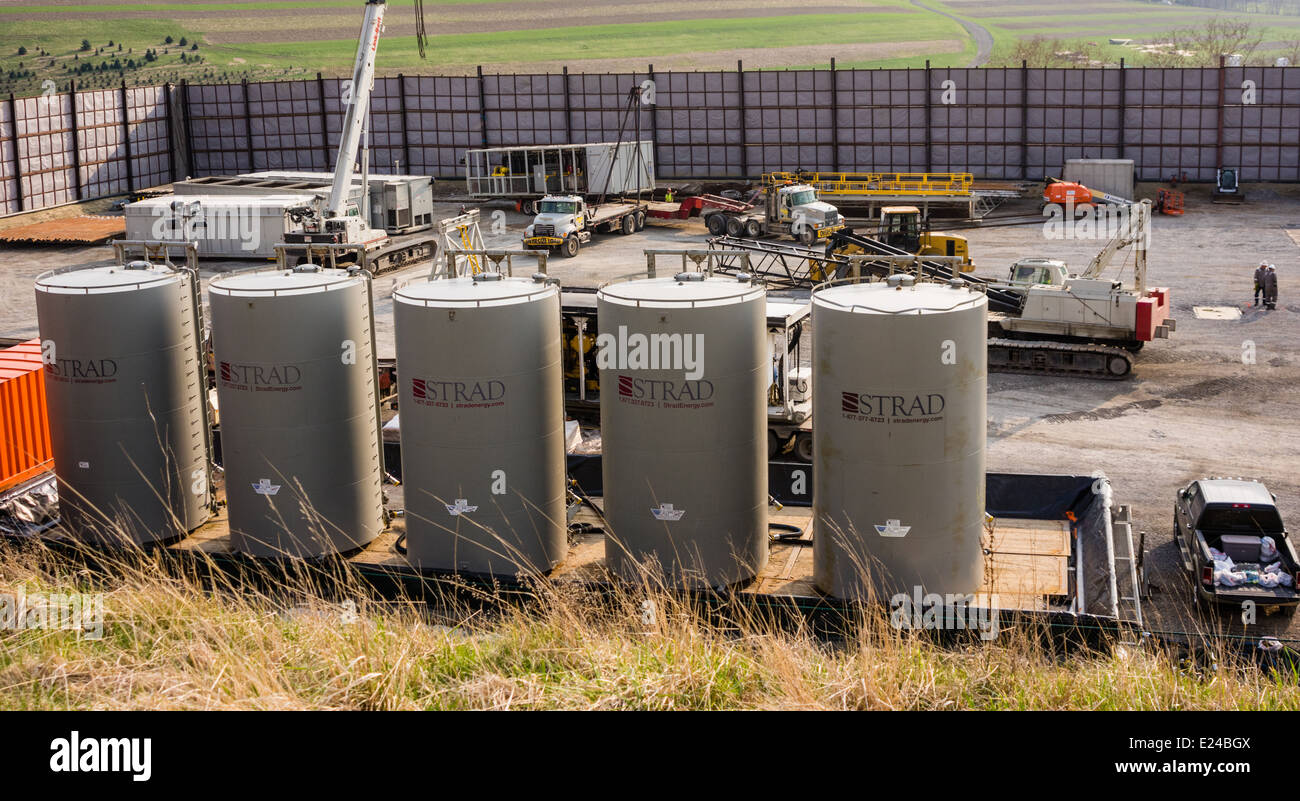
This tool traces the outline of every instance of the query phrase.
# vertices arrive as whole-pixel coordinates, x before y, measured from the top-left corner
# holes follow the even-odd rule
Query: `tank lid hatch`
[[[984,294],[973,289],[952,286],[948,284],[924,282],[916,285],[896,288],[884,282],[831,285],[815,290],[812,296],[814,305],[863,314],[939,314],[959,311],[986,304],[987,300]]]
[[[270,296],[313,293],[341,289],[355,284],[364,279],[341,269],[322,268],[315,271],[283,270],[247,272],[214,279],[210,285],[210,292],[225,295],[254,296]]]
[[[164,264],[151,264],[147,262],[134,262],[130,265],[117,265],[58,271],[47,273],[36,279],[36,290],[54,293],[91,294],[128,291],[179,280],[184,273]],[[134,266],[142,263],[144,267]]]
[[[450,278],[418,279],[400,286],[393,293],[394,301],[406,304],[431,307],[452,307],[456,308],[515,304],[527,302],[537,297],[559,292],[558,287],[537,282],[531,278],[502,276],[498,273],[484,273],[473,277],[465,276]],[[481,278],[485,275],[496,275],[496,278]]]
[[[744,302],[766,294],[762,287],[739,281],[733,276],[716,275],[707,277],[700,273],[686,273],[671,277],[637,279],[609,284],[600,289],[598,296],[601,300],[622,305],[664,307],[682,307],[720,305]],[[681,280],[681,275],[692,276],[686,280]]]

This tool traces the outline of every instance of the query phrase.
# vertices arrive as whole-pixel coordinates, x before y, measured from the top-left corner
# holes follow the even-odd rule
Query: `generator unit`
[[[433,179],[427,176],[403,175],[370,175],[368,181],[369,223],[371,228],[380,229],[392,235],[416,232],[431,227],[433,220]],[[218,175],[184,179],[173,184],[173,193],[188,199],[193,196],[259,197],[264,196],[297,196],[303,198],[329,194],[332,187],[332,174],[323,172],[264,171],[237,175]],[[355,175],[348,201],[361,206],[362,196],[362,176]]]
[[[190,194],[147,198],[125,206],[125,232],[127,240],[139,240],[196,243],[200,257],[251,259],[274,257],[275,245],[285,240],[286,234],[301,230],[301,225],[293,222],[288,213],[290,209],[305,202],[311,195],[300,194],[217,194]]]
[[[367,181],[371,228],[384,230],[390,234],[403,234],[427,229],[433,225],[433,180],[430,176],[410,175],[382,175],[370,174]],[[311,172],[266,171],[244,174],[238,178],[279,181],[321,181],[324,192],[328,194],[333,177],[331,173]],[[359,188],[362,178],[359,174],[353,177],[353,185]],[[358,202],[361,193],[355,192]]]

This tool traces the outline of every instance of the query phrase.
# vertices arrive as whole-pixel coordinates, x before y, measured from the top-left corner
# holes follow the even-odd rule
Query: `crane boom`
[[[1148,199],[1127,205],[1128,216],[1119,227],[1117,232],[1098,255],[1092,259],[1087,269],[1082,272],[1079,277],[1090,279],[1098,278],[1109,265],[1115,254],[1121,249],[1130,245],[1134,245],[1134,289],[1139,295],[1145,292],[1146,269],[1147,265],[1146,250],[1149,243],[1152,204]]]
[[[341,134],[327,216],[336,218],[344,215],[351,186],[356,159],[374,82],[376,51],[386,8],[386,0],[367,0],[365,12]]]

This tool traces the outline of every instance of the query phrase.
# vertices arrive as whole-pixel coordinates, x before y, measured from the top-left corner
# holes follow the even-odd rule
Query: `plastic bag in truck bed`
[[[1243,564],[1233,565],[1227,568],[1220,568],[1221,562],[1216,561],[1213,579],[1216,586],[1233,587],[1254,584],[1267,588],[1272,588],[1280,586],[1289,587],[1293,585],[1293,577],[1283,569],[1280,562],[1275,561],[1261,569],[1255,564]]]
[[[1235,570],[1235,563],[1227,554],[1210,546],[1209,550],[1213,563],[1216,572],[1221,571],[1229,572]]]
[[[1246,575],[1243,571],[1221,570],[1216,569],[1213,574],[1214,586],[1235,587],[1240,586],[1246,583]]]
[[[1259,585],[1270,588],[1279,586],[1288,587],[1292,586],[1293,582],[1292,576],[1283,570],[1280,562],[1274,562],[1268,565],[1259,573]]]
[[[1278,550],[1275,542],[1273,538],[1268,536],[1261,537],[1260,558],[1262,563],[1268,563],[1273,562],[1279,558]]]

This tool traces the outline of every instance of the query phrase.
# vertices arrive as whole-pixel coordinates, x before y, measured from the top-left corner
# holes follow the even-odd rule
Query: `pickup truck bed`
[[[1239,605],[1248,600],[1262,606],[1280,606],[1290,615],[1300,603],[1296,582],[1298,560],[1292,543],[1277,511],[1273,497],[1261,483],[1237,479],[1203,479],[1191,483],[1179,492],[1175,505],[1174,532],[1183,567],[1190,574],[1196,605]],[[1234,571],[1261,570],[1275,561],[1290,582],[1270,587],[1256,582],[1230,584],[1219,581],[1212,548],[1226,554],[1232,559]],[[1278,552],[1274,559],[1264,559],[1257,548],[1264,537],[1272,538]]]

